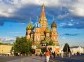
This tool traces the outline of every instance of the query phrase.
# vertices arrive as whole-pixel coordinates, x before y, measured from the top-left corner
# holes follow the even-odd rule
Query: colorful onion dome
[[[27,30],[32,30],[33,28],[33,24],[31,23],[29,23],[26,29]]]
[[[52,25],[51,23],[51,29],[53,27],[57,27],[56,23],[53,21]]]
[[[34,27],[36,28],[40,28],[41,27],[40,23],[37,22],[37,24],[36,22]]]

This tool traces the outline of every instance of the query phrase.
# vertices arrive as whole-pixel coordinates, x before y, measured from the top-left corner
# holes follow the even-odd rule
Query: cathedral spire
[[[42,8],[41,17],[45,17],[45,5],[43,3]]]
[[[43,3],[42,8],[40,18],[42,19],[46,19],[45,10],[45,5]]]
[[[39,20],[39,22],[43,31],[45,31],[46,28],[48,24],[45,12],[45,5],[43,3],[41,13]]]

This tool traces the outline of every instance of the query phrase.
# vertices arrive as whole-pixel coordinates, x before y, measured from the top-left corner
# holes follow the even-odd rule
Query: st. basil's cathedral
[[[37,46],[37,47],[43,45],[50,45],[59,46],[58,39],[57,26],[54,20],[51,21],[53,21],[50,27],[49,28],[48,22],[46,16],[45,10],[45,6],[43,3],[40,16],[37,23],[36,22],[34,26],[31,22],[30,22],[26,28],[26,39],[29,39],[27,40],[31,39],[33,42],[33,44]]]

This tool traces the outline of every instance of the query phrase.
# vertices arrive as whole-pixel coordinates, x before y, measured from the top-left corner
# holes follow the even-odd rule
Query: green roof
[[[32,30],[33,28],[33,24],[31,23],[30,22],[26,28],[26,30]]]

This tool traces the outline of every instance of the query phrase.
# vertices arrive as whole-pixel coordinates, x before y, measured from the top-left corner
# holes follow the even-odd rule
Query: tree
[[[52,45],[50,46],[54,45],[53,41],[49,38],[47,36],[43,42],[48,46],[48,45]]]
[[[68,44],[69,43],[65,43],[65,45],[63,49],[63,51],[66,55],[70,53],[71,51],[70,52],[70,48]]]
[[[50,42],[49,40],[49,45],[53,45],[54,46],[55,45],[52,40]]]
[[[17,37],[16,40],[16,42],[15,42],[13,47],[14,53],[27,54],[31,52],[32,41],[31,43],[31,41],[26,39],[26,37],[20,37],[22,38]]]
[[[0,46],[2,44],[0,41]]]

